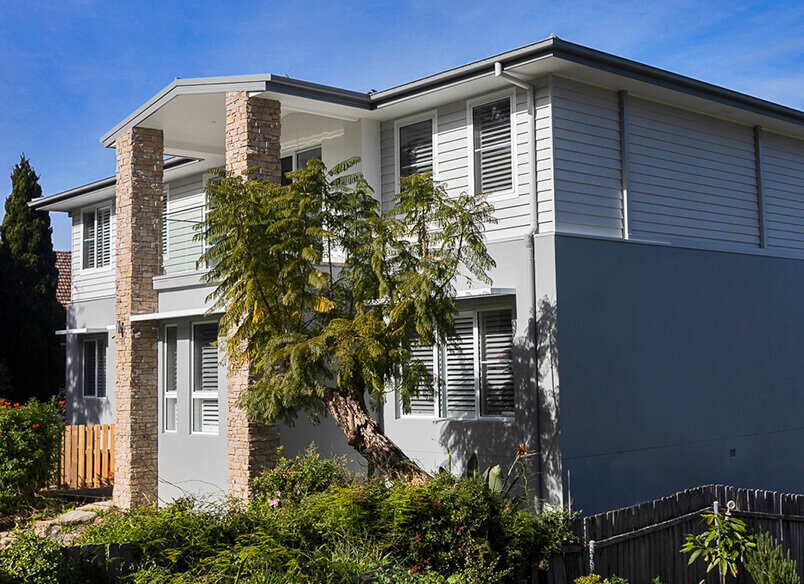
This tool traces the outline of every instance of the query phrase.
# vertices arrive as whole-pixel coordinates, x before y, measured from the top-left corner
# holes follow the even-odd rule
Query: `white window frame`
[[[323,143],[315,143],[315,144],[301,148],[292,150],[285,150],[280,153],[280,169],[281,167],[281,160],[288,157],[291,157],[291,172],[298,170],[298,166],[297,164],[299,155],[316,149],[321,149],[321,156],[322,162],[324,157]],[[284,175],[280,178],[284,181]]]
[[[516,109],[516,89],[499,92],[470,100],[466,101],[467,135],[467,161],[469,190],[474,193],[478,192],[478,186],[475,180],[475,155],[474,132],[474,117],[473,110],[478,107],[508,98],[510,103],[510,116],[512,184],[512,189],[487,194],[488,201],[497,201],[515,198],[519,195],[519,187],[517,179],[517,159],[518,153],[516,135],[516,129],[518,113]]]
[[[189,416],[190,424],[189,429],[191,434],[195,435],[218,436],[222,427],[220,379],[218,385],[217,391],[213,393],[218,402],[218,430],[215,432],[194,431],[194,424],[195,408],[194,404],[196,399],[212,399],[213,392],[196,391],[195,386],[195,354],[196,348],[195,327],[198,325],[213,324],[218,327],[217,339],[220,340],[220,325],[218,320],[209,320],[190,321],[190,366],[189,370],[190,374],[190,409]],[[218,358],[220,355],[220,342],[217,347]]]
[[[437,110],[431,110],[396,120],[394,121],[394,158],[395,194],[400,193],[400,154],[401,150],[400,135],[400,128],[407,126],[431,119],[432,127],[433,172],[432,170],[433,179],[438,181],[438,119]]]
[[[115,265],[114,257],[115,253],[113,238],[113,228],[115,221],[114,204],[102,204],[92,207],[82,208],[80,212],[81,213],[80,254],[80,266],[81,272],[86,273],[99,272],[113,270]],[[105,209],[109,210],[110,223],[109,228],[109,264],[101,267],[97,267],[99,253],[98,252],[98,212]],[[94,214],[95,230],[94,238],[95,242],[95,266],[88,268],[84,268],[85,246],[85,229],[84,216],[90,213]]]
[[[174,433],[178,432],[179,420],[178,393],[179,361],[178,324],[168,324],[163,326],[163,336],[161,360],[162,366],[162,373],[161,377],[162,387],[162,431],[166,433]],[[168,329],[174,329],[176,337],[176,366],[177,386],[174,391],[168,391]],[[167,428],[167,399],[176,399],[176,427],[172,430]]]
[[[432,416],[421,414],[405,413],[401,400],[397,397],[397,409],[399,418],[410,419],[448,421],[512,421],[515,416],[485,416],[481,414],[481,391],[480,336],[479,313],[501,310],[510,310],[512,317],[512,335],[516,337],[516,320],[514,303],[496,302],[469,309],[461,310],[456,313],[456,317],[472,315],[473,337],[473,362],[475,401],[474,416],[447,416],[446,407],[446,392],[449,381],[446,377],[446,361],[445,354],[447,341],[437,337],[433,350],[434,354],[434,374],[445,381],[444,386],[440,387],[434,378],[434,411]],[[516,383],[514,379],[514,396],[516,401]]]
[[[107,399],[109,392],[108,384],[106,384],[106,395],[102,396],[98,396],[98,381],[100,378],[98,367],[98,358],[99,344],[103,345],[104,357],[104,366],[103,377],[106,378],[108,363],[108,338],[101,336],[89,336],[81,339],[81,386],[82,398],[86,400]],[[87,387],[86,370],[87,343],[95,343],[95,385],[93,394],[86,394]]]

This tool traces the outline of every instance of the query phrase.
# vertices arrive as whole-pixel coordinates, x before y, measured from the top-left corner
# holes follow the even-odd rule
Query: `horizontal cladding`
[[[760,245],[760,236],[753,134],[752,128],[633,97],[629,100],[628,135],[630,152],[629,221],[631,236],[638,239],[666,241],[683,240],[697,240],[721,244]]]
[[[552,128],[555,199],[555,210],[558,231],[610,237],[623,237],[623,223],[620,140],[619,101],[617,93],[555,76],[552,91]]]
[[[535,103],[534,113],[535,117],[536,169],[538,225],[538,230],[542,233],[555,231],[554,177],[553,146],[552,105],[550,94],[550,86],[547,78],[541,78],[534,83],[535,89],[534,93]]]
[[[71,301],[75,302],[80,301],[114,296],[115,290],[115,275],[116,255],[115,251],[116,239],[116,214],[112,199],[102,204],[95,205],[86,209],[107,206],[111,206],[110,235],[110,266],[100,269],[84,270],[82,265],[83,237],[83,209],[76,210],[73,214],[72,219],[71,237],[72,243],[72,256]]]
[[[765,222],[768,246],[787,250],[800,251],[804,250],[804,142],[775,134],[762,132],[763,154],[763,193],[765,212]]]
[[[527,92],[516,91],[512,116],[515,145],[513,169],[517,193],[502,197],[490,197],[498,223],[487,225],[487,232],[490,239],[514,237],[527,232],[530,218],[530,161],[531,151],[529,143]],[[469,190],[472,182],[469,176],[470,137],[467,101],[463,100],[438,106],[436,110],[437,127],[434,139],[436,154],[436,179],[444,183],[449,193],[456,196]],[[537,140],[541,140],[541,154],[537,154],[537,181],[540,194],[540,209],[545,209],[545,225],[551,225],[552,202],[548,196],[541,197],[541,193],[551,193],[552,187],[550,141],[549,112],[543,111],[549,106],[546,82],[542,81],[536,93],[541,119],[540,135]],[[391,208],[398,183],[395,150],[396,146],[394,121],[386,121],[381,124],[381,162],[382,206],[385,211]]]

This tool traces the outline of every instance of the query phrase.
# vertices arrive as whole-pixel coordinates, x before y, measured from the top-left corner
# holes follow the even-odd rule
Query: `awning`
[[[133,315],[131,317],[131,322],[149,322],[201,316],[206,316],[212,314],[221,314],[225,311],[222,309],[217,309],[210,312],[210,308],[205,307],[190,309],[171,311]]]
[[[64,329],[55,331],[55,334],[60,336],[67,335],[76,335],[99,334],[107,333],[107,332],[115,329],[114,325],[110,325],[102,328],[80,328]]]

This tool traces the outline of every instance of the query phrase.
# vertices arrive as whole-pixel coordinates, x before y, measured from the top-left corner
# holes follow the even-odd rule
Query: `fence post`
[[[590,539],[589,544],[589,573],[591,574],[595,572],[595,541]]]

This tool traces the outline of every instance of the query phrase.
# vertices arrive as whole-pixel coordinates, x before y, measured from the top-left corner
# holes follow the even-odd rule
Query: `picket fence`
[[[112,485],[114,477],[114,425],[74,425],[65,427],[62,442],[59,481],[59,486],[74,489],[101,487]]]

